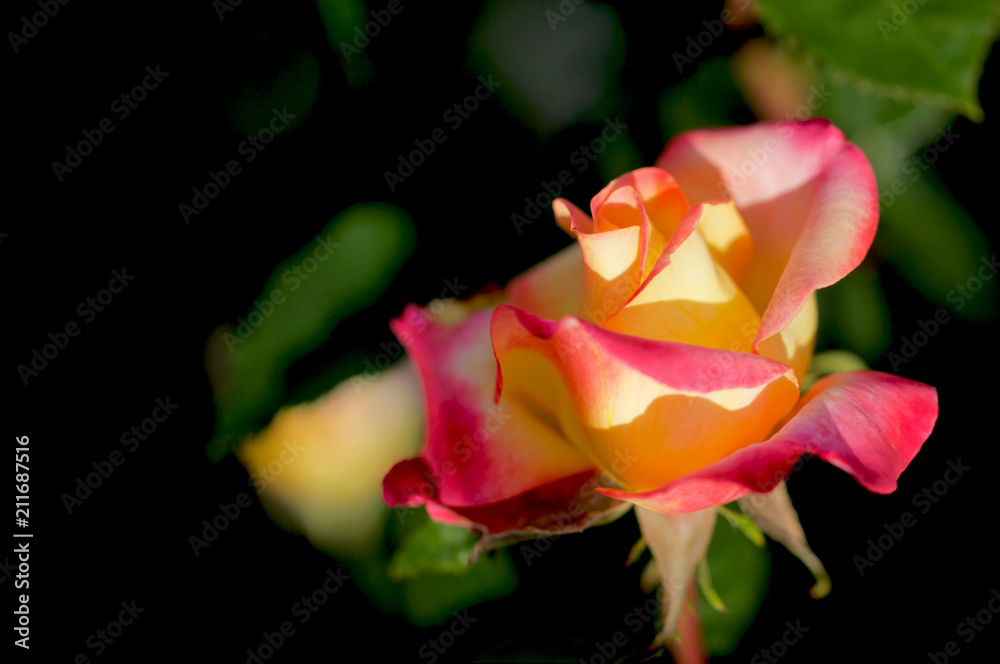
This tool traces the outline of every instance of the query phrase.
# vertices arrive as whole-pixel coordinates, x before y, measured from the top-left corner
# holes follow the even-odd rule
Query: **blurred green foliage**
[[[233,128],[238,132],[256,135],[269,126],[275,110],[287,109],[287,124],[282,131],[287,131],[301,125],[314,105],[319,94],[320,70],[316,56],[312,51],[300,49],[275,61],[267,60],[265,53],[254,54],[260,59],[260,66],[251,70],[256,74],[246,78],[235,92],[235,100],[231,111]]]
[[[458,574],[468,570],[478,536],[474,532],[462,527],[443,524],[430,520],[425,512],[419,511],[415,513],[420,515],[420,525],[409,532],[404,538],[399,549],[395,553],[389,567],[390,578],[397,580],[415,577],[425,573],[435,573]]]
[[[962,113],[975,120],[982,120],[983,113],[977,98],[978,83],[985,57],[996,35],[1000,13],[1000,3],[996,0],[901,0],[897,2],[861,0],[829,0],[807,3],[796,0],[757,0],[764,24],[778,34],[792,39],[826,65],[851,78],[858,84],[899,100],[951,109]]]
[[[690,76],[680,83],[666,90],[659,101],[657,110],[664,142],[686,131],[707,127],[733,125],[739,110],[747,111],[740,89],[736,86],[727,58],[718,57],[708,60],[693,70]]]
[[[371,60],[364,49],[370,38],[360,29],[367,21],[366,4],[360,0],[317,0],[317,6],[321,20],[326,30],[330,45],[338,60],[342,64],[348,84],[353,88],[358,88],[373,82],[374,70]]]
[[[759,546],[725,518],[720,517],[717,521],[707,556],[707,563],[713,586],[725,607],[725,612],[718,610],[705,596],[701,596],[702,627],[707,649],[713,655],[724,655],[733,651],[759,609],[766,591],[769,573],[769,557],[766,547]]]
[[[381,294],[412,249],[414,231],[409,217],[398,208],[385,204],[363,204],[352,207],[339,215],[299,253],[277,267],[263,288],[260,296],[236,326],[221,328],[211,337],[207,352],[207,361],[216,401],[216,429],[209,447],[210,456],[217,460],[224,456],[242,436],[262,426],[283,403],[286,393],[284,377],[290,366],[323,343],[342,319],[375,301]]]
[[[479,536],[462,527],[446,525],[430,520],[423,508],[408,511],[399,544],[388,565],[387,572],[390,579],[403,582],[403,605],[408,618],[417,625],[436,624],[445,621],[454,611],[491,599],[507,595],[514,590],[518,582],[517,571],[507,551],[499,551],[481,556],[470,564],[473,548]]]

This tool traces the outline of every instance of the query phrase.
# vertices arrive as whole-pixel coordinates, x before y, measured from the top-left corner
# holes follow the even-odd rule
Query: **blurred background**
[[[709,563],[728,614],[705,607],[716,662],[748,661],[781,640],[791,622],[808,629],[788,650],[789,661],[923,661],[955,641],[965,662],[981,661],[1000,644],[1000,620],[957,634],[959,623],[983,610],[1000,584],[993,538],[997,332],[995,164],[998,2],[794,3],[789,0],[710,2],[652,10],[648,6],[565,0],[473,3],[440,9],[413,1],[215,2],[172,5],[17,2],[5,11],[10,65],[8,199],[14,203],[0,227],[0,264],[7,286],[5,431],[32,439],[32,657],[132,661],[162,657],[250,661],[638,661],[655,632],[651,620],[634,620],[648,598],[640,588],[641,565],[624,565],[638,534],[633,516],[532,550],[517,546],[465,568],[469,539],[414,512],[390,513],[380,502],[377,483],[393,461],[413,454],[421,441],[405,415],[417,411],[388,323],[407,303],[466,296],[501,284],[570,243],[541,201],[564,170],[572,175],[560,194],[583,207],[612,177],[653,162],[671,136],[700,127],[827,116],[866,152],[877,172],[883,216],[866,264],[820,295],[820,349],[850,350],[871,367],[935,385],[942,405],[938,426],[891,496],[875,496],[829,465],[809,461],[788,483],[811,543],[834,579],[829,598],[811,600],[809,572],[779,545],[758,549],[720,525]],[[916,519],[871,566],[856,562],[906,512]],[[127,628],[108,628],[130,600],[145,611]],[[950,462],[970,468],[954,484],[944,480]],[[600,650],[620,630],[628,637],[610,656]]]

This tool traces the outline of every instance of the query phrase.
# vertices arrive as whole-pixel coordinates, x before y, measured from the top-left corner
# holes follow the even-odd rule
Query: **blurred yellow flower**
[[[242,441],[236,454],[245,467],[265,507],[279,523],[306,536],[321,547],[334,552],[368,549],[379,539],[387,512],[382,496],[382,478],[395,462],[418,451],[422,437],[423,407],[418,381],[410,363],[404,361],[384,371],[354,376],[315,401],[281,409],[266,429]]]

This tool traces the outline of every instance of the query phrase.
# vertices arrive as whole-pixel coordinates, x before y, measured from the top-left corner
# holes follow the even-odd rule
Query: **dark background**
[[[386,322],[408,302],[426,302],[452,277],[476,288],[505,281],[568,243],[547,216],[518,235],[508,217],[565,167],[568,154],[599,131],[600,121],[543,134],[523,124],[496,100],[489,100],[392,194],[381,174],[440,122],[440,112],[476,88],[467,45],[480,9],[473,3],[438,8],[414,2],[365,50],[377,74],[369,85],[352,89],[312,2],[268,3],[246,0],[220,22],[211,3],[69,3],[15,55],[8,49],[8,178],[0,257],[4,287],[4,444],[23,434],[31,437],[31,658],[52,663],[93,651],[85,641],[118,614],[120,602],[134,599],[146,612],[95,661],[246,661],[245,651],[276,630],[298,597],[315,589],[332,560],[274,524],[256,502],[198,559],[186,538],[247,486],[245,470],[231,457],[215,465],[205,456],[214,416],[203,351],[211,330],[244,314],[274,266],[303,247],[338,211],[359,200],[386,200],[410,212],[417,229],[417,248],[380,302],[337,328],[335,344],[371,349],[392,338]],[[786,619],[810,628],[787,661],[925,661],[927,651],[942,651],[961,619],[986,607],[991,588],[1000,588],[995,542],[996,326],[954,320],[898,373],[938,387],[942,414],[936,429],[891,496],[873,496],[833,467],[812,461],[789,485],[811,542],[833,577],[833,593],[821,602],[808,598],[809,574],[794,558],[773,544],[771,585],[762,610],[736,653],[721,661],[746,661],[781,637]],[[590,658],[595,640],[606,641],[643,597],[637,587],[638,569],[621,566],[638,530],[631,519],[555,542],[554,551],[523,572],[515,594],[473,609],[479,622],[447,655],[458,660],[514,652]],[[176,207],[232,156],[245,135],[234,127],[232,112],[247,84],[262,85],[304,50],[314,56],[320,73],[317,98],[302,123],[269,146],[204,212],[185,224]],[[654,109],[663,90],[681,79],[668,54],[718,8],[692,7],[655,21],[644,8],[617,7],[627,39],[620,109],[645,163],[652,163],[664,144]],[[280,649],[277,661],[421,661],[417,648],[441,628],[422,631],[373,609],[361,592],[349,586]],[[980,85],[986,122],[957,121],[962,137],[937,170],[995,245],[995,169],[998,63],[994,53]],[[108,103],[159,63],[170,76],[60,184],[49,165],[108,113]],[[70,516],[59,497],[117,446],[122,432],[150,415],[155,399],[168,397],[181,408]],[[72,319],[78,304],[106,285],[112,269],[124,269],[136,279],[25,387],[15,368]],[[943,477],[948,461],[960,458],[971,470],[862,578],[851,559],[912,506],[912,496]],[[936,311],[889,268],[883,273],[897,340]],[[988,661],[1000,642],[1000,617],[957,657],[962,662]],[[565,196],[583,206],[606,183],[594,167],[576,178]],[[20,2],[4,13],[8,31],[37,6]],[[709,48],[714,54],[730,53],[747,35],[725,35]]]

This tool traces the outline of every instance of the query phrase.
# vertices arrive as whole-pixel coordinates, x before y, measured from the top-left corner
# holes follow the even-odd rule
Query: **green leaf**
[[[425,575],[404,581],[405,611],[408,619],[416,625],[424,626],[443,623],[448,620],[455,611],[493,599],[508,595],[517,587],[518,577],[516,568],[507,551],[499,551],[480,557],[461,575]]]
[[[849,140],[861,148],[871,163],[883,188],[891,179],[899,176],[907,161],[922,147],[932,142],[956,118],[953,111],[880,97],[870,93],[864,94],[848,81],[807,65],[816,88],[825,92],[827,97],[820,112],[843,131]]]
[[[760,606],[766,590],[769,565],[767,547],[759,548],[724,519],[718,519],[707,556],[707,564],[714,587],[728,611],[724,613],[713,607],[704,596],[701,600],[702,627],[708,651],[715,656],[725,655],[735,650],[743,634],[750,625]]]
[[[641,537],[632,547],[626,561],[626,566],[630,566],[639,560],[648,547],[647,543],[644,538]]]
[[[729,611],[713,586],[710,571],[707,563],[704,559],[699,562],[697,572],[699,586],[705,599],[714,610],[725,613]]]
[[[356,46],[355,40],[359,39],[355,29],[363,29],[368,20],[365,3],[360,0],[317,0],[317,6],[320,18],[326,30],[331,49],[335,54],[335,58],[343,68],[349,85],[353,88],[359,88],[373,81],[374,73],[373,64],[365,48]]]
[[[278,62],[260,61],[240,72],[246,79],[231,104],[230,111],[233,127],[239,132],[256,136],[264,130],[274,127],[275,109],[283,109],[284,126],[280,131],[284,133],[299,126],[312,110],[318,96],[321,75],[319,61],[314,53],[305,49],[300,49]]]
[[[342,319],[375,301],[389,283],[413,247],[413,226],[407,215],[399,209],[385,204],[357,205],[340,214],[299,253],[277,267],[255,301],[237,325],[218,328],[209,340],[206,360],[216,402],[216,432],[209,446],[209,455],[216,460],[222,458],[242,436],[264,425],[282,403],[286,393],[285,375],[291,365],[323,343]]]
[[[978,83],[989,48],[997,33],[1000,4],[997,0],[906,0],[874,2],[870,0],[825,0],[821,2],[802,2],[798,0],[758,0],[763,22],[768,29],[799,44],[822,64],[854,81],[862,91],[870,90],[884,97],[953,109],[979,122],[984,117],[977,98]]]
[[[720,505],[718,508],[720,514],[735,528],[741,532],[754,544],[758,547],[764,547],[766,542],[764,534],[753,520],[745,515],[736,511]]]
[[[464,528],[437,523],[428,517],[425,510],[420,509],[408,514],[402,534],[401,543],[389,562],[386,574],[390,580],[402,582],[403,596],[403,609],[410,621],[421,626],[438,624],[448,620],[455,611],[484,601],[509,594],[516,588],[518,577],[515,565],[506,551],[499,551],[484,555],[469,564],[478,536]]]
[[[985,319],[995,317],[997,292],[996,281],[982,281],[982,290],[970,298],[962,297],[956,288],[966,286],[969,280],[976,277],[984,258],[989,258],[993,253],[982,231],[932,171],[926,171],[915,181],[910,177],[902,178],[905,189],[882,214],[878,238],[880,252],[925,298],[967,320]]]
[[[398,581],[429,573],[446,574],[462,574],[469,571],[474,547],[478,538],[476,534],[462,527],[442,524],[425,517],[425,522],[405,536],[400,547],[393,556],[389,564],[388,571],[390,579]]]

